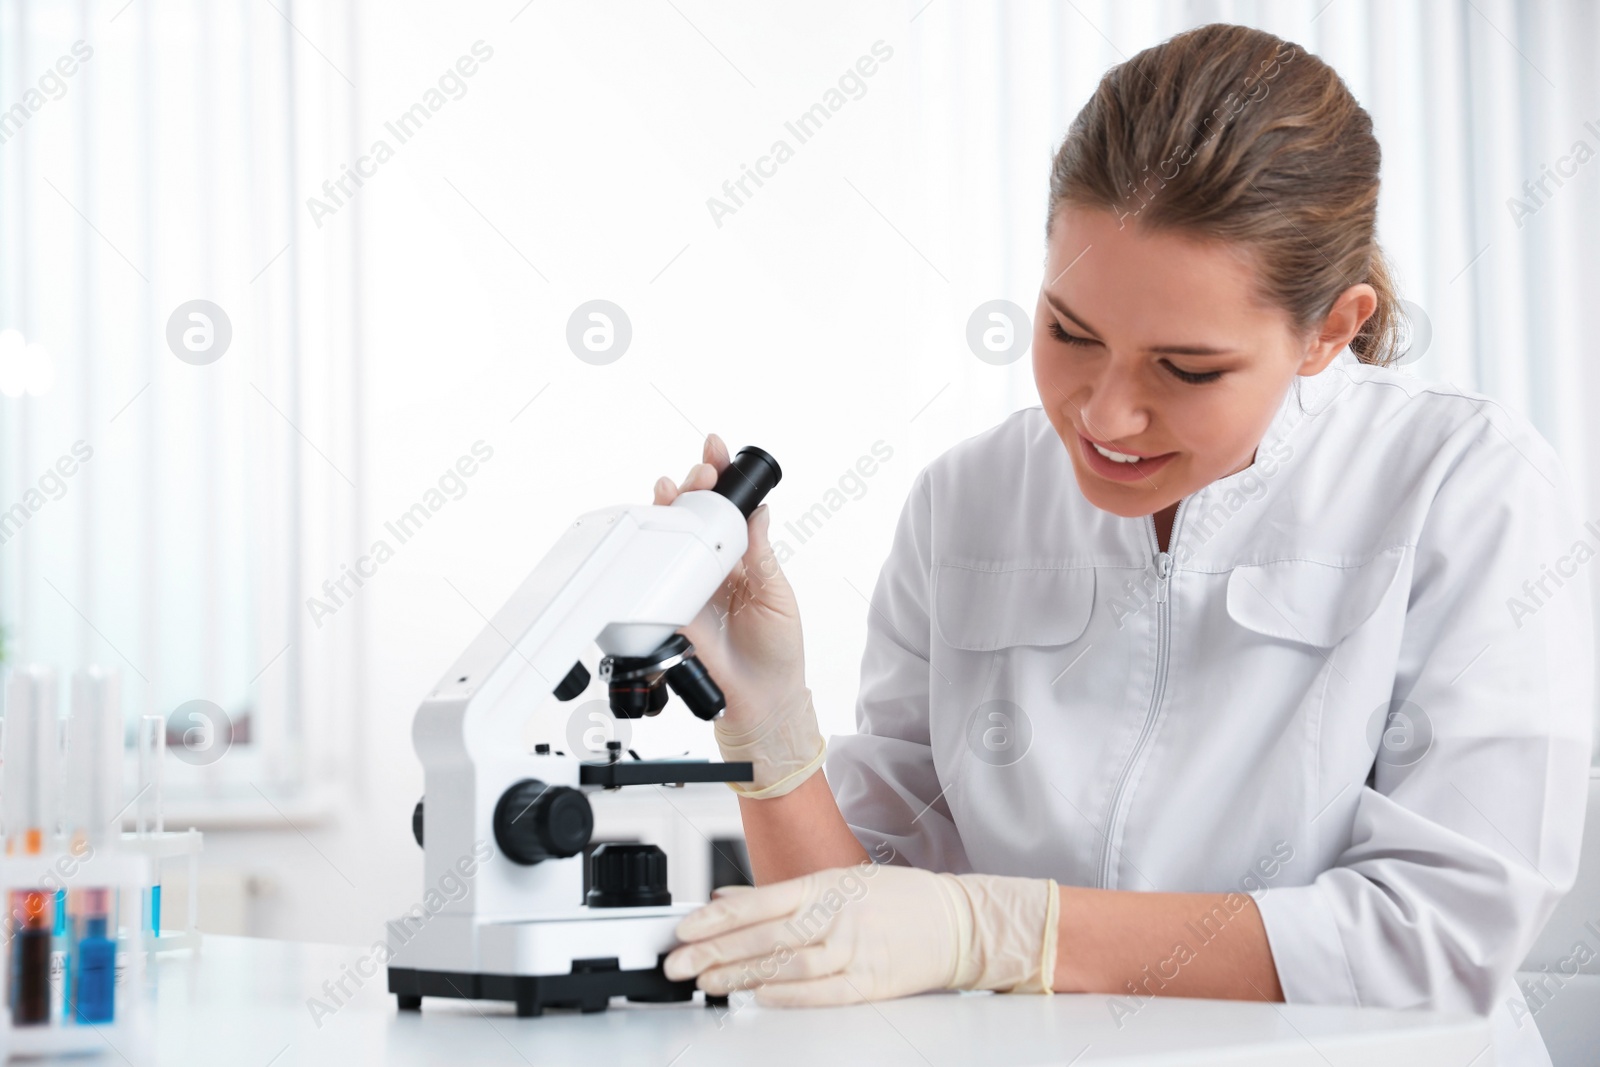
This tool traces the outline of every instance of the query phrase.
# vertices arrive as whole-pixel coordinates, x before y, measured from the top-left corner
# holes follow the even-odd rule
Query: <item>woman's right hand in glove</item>
[[[749,546],[716,593],[691,622],[680,629],[726,697],[726,708],[713,726],[724,760],[752,762],[754,782],[729,784],[743,796],[758,798],[782,795],[795,788],[821,766],[825,745],[819,731],[805,675],[802,626],[794,593],[777,562],[769,537],[770,510],[764,503],[749,518]],[[680,486],[663,476],[654,487],[654,504],[670,505],[681,492],[712,489],[731,458],[725,443],[713,433],[705,441],[702,461],[691,468]]]

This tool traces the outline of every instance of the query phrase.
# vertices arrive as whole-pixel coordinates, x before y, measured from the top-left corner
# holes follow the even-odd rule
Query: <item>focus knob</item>
[[[591,888],[586,897],[589,907],[633,907],[671,904],[671,895],[667,888],[667,857],[659,847],[653,844],[607,843],[598,847],[592,855]]]
[[[551,786],[537,779],[526,779],[511,786],[502,796],[495,809],[494,826],[496,841],[502,853],[518,864],[532,865],[550,858],[566,858],[580,853],[588,842],[593,829],[593,812],[582,791],[566,786]]]

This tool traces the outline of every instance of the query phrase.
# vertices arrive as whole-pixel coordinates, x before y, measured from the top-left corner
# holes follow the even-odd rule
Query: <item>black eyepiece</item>
[[[735,503],[747,520],[768,493],[781,480],[782,472],[777,462],[770,454],[756,446],[744,446],[722,472],[713,490]]]

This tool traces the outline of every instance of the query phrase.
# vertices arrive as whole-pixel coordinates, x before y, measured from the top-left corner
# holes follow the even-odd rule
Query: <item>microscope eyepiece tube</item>
[[[747,520],[768,493],[781,480],[782,472],[777,462],[770,454],[756,446],[744,446],[721,473],[713,491],[725,497],[737,506]]]

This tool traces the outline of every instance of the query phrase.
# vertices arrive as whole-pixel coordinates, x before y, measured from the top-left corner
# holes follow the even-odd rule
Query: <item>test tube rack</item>
[[[56,1016],[39,1025],[4,1026],[4,1054],[8,1059],[116,1049],[132,1054],[148,1046],[149,1037],[143,1008],[144,964],[149,939],[140,922],[142,893],[152,884],[153,862],[149,856],[117,847],[87,847],[75,853],[54,840],[46,850],[34,854],[0,856],[0,899],[8,906],[13,891],[41,891],[55,898],[57,890],[89,887],[110,889],[115,928],[117,1011],[113,1022],[101,1024],[72,1023]],[[9,1025],[11,967],[0,967],[0,999]],[[6,959],[10,958],[9,926],[7,922]],[[52,986],[59,984],[60,978],[52,974]],[[53,990],[54,995],[64,996],[64,991]]]
[[[187,831],[163,831],[140,834],[136,831],[124,831],[121,836],[121,849],[147,857],[151,861],[154,881],[146,886],[163,884],[163,865],[173,861],[185,860],[187,886],[184,923],[181,928],[171,928],[163,921],[155,935],[149,939],[152,950],[158,952],[199,949],[201,936],[197,926],[199,871],[199,857],[203,847],[203,834],[191,826]]]
[[[4,850],[0,857],[0,939],[4,940],[0,985],[0,1052],[6,1058],[107,1050],[140,1055],[150,1041],[146,963],[155,951],[199,945],[195,921],[199,832],[165,833],[162,818],[162,771],[165,761],[165,722],[161,716],[144,715],[138,729],[139,789],[130,805],[122,786],[126,749],[118,673],[95,666],[72,675],[71,717],[61,718],[55,672],[42,665],[10,671],[5,686],[0,802],[4,823]],[[168,938],[159,937],[159,887],[162,862],[179,856],[190,859],[190,891],[185,928]],[[121,821],[132,806],[136,830],[124,833]]]
[[[137,740],[139,788],[132,803],[136,830],[120,834],[123,846],[150,858],[154,866],[155,880],[146,899],[148,905],[142,916],[142,924],[147,931],[155,931],[149,942],[154,951],[198,949],[200,937],[197,925],[198,887],[198,860],[202,845],[201,833],[191,826],[186,832],[171,832],[164,829],[163,793],[166,723],[160,715],[144,715],[138,723]],[[161,904],[162,864],[167,860],[188,857],[186,918],[183,930],[163,931],[160,920]]]

